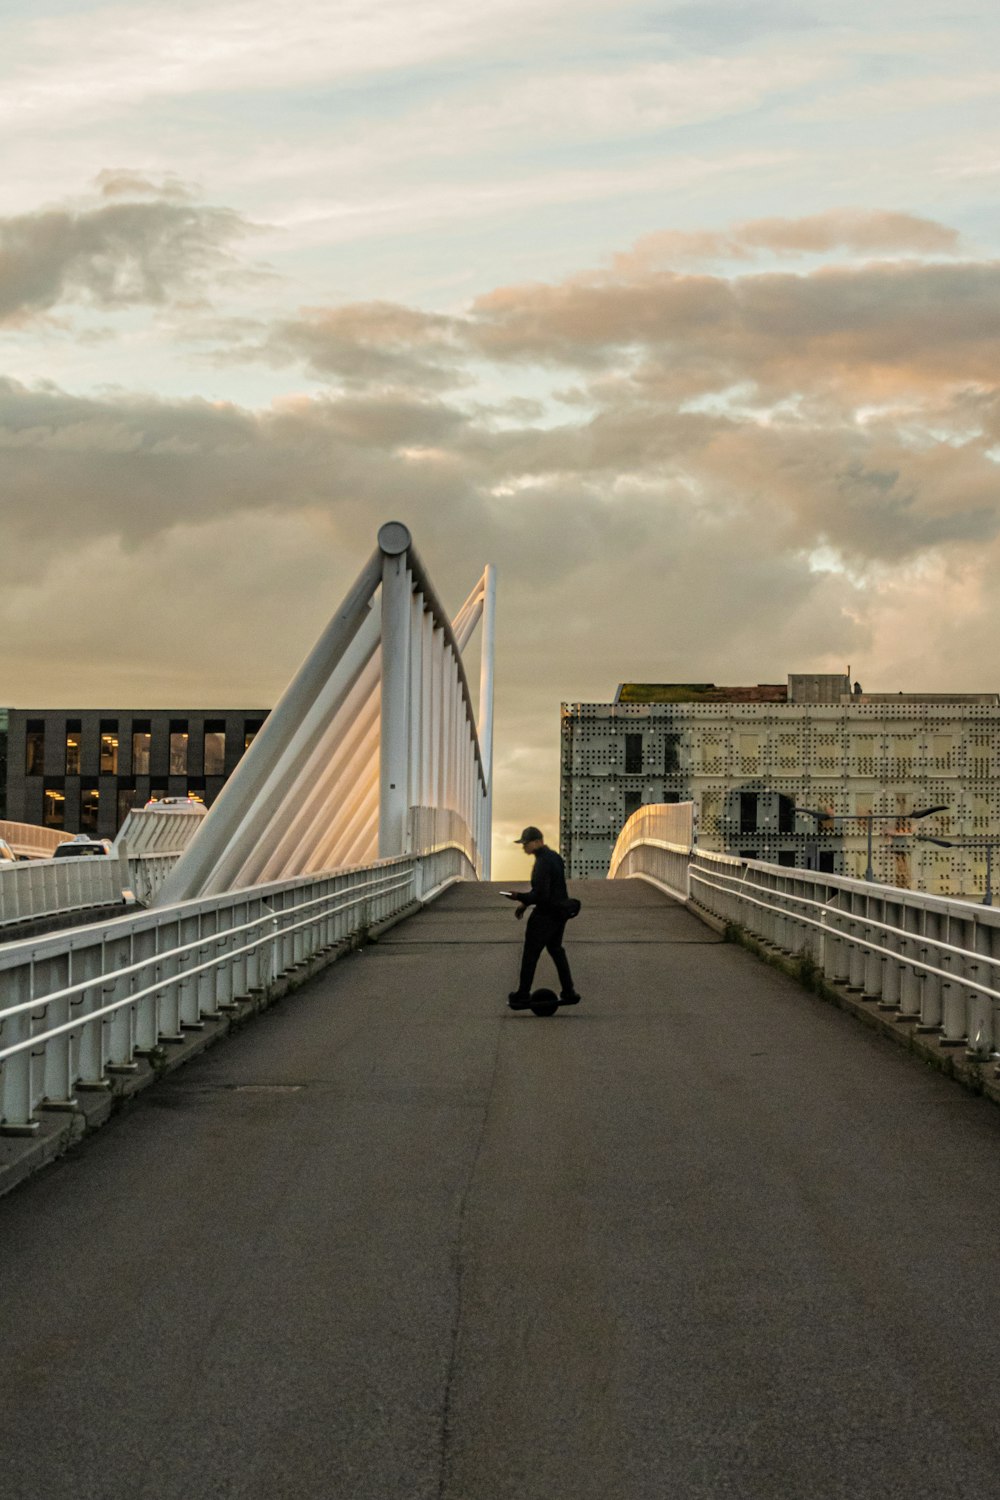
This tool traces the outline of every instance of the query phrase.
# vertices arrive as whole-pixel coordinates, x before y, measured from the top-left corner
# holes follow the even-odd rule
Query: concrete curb
[[[137,1059],[135,1072],[109,1076],[108,1087],[78,1092],[75,1109],[40,1110],[40,1128],[34,1136],[0,1138],[0,1197],[4,1196],[122,1111],[134,1097],[249,1022],[252,1018],[295,991],[340,958],[378,940],[381,935],[424,907],[416,900],[395,915],[357,933],[276,977],[269,987],[238,998],[234,1009],[219,1020],[205,1020],[201,1030],[186,1033],[179,1043],[162,1043],[148,1055]]]
[[[867,999],[843,985],[826,979],[809,960],[773,946],[736,924],[726,923],[691,900],[686,903],[689,910],[709,927],[726,936],[769,964],[800,983],[810,994],[847,1012],[866,1025],[944,1075],[953,1079],[971,1092],[1000,1105],[1000,1069],[993,1058],[981,1060],[972,1056],[962,1047],[944,1046],[934,1033],[917,1033],[915,1017],[900,1017],[895,1011],[881,1009],[877,1000]]]

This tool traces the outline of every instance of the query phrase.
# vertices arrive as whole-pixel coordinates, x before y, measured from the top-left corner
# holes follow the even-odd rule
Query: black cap
[[[534,826],[528,825],[523,831],[519,838],[513,842],[523,845],[528,842],[543,841],[543,835],[540,829]]]

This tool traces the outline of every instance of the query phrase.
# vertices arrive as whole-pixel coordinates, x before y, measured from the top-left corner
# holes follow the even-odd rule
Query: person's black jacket
[[[569,901],[565,876],[564,862],[559,854],[544,846],[535,852],[530,892],[518,895],[521,904],[534,907],[541,914],[562,919],[568,915],[567,908]]]

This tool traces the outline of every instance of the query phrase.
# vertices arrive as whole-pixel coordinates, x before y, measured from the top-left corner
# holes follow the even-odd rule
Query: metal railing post
[[[409,785],[409,683],[412,580],[406,557],[411,541],[409,531],[399,523],[388,523],[379,530],[379,544],[382,551],[381,627],[382,651],[380,749],[380,787],[378,848],[380,859],[403,853]]]
[[[32,1046],[27,1046],[0,1064],[0,1134],[22,1136],[36,1134],[40,1128],[40,1121],[34,1116],[35,1100],[35,1063]],[[5,1048],[28,1042],[32,1035],[33,1022],[31,1009],[24,1009],[0,1019],[0,1043]],[[30,960],[24,966],[5,976],[5,996],[14,1007],[24,1005],[34,998],[34,965]]]

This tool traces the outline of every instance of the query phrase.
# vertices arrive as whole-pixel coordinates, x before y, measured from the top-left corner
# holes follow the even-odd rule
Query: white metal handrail
[[[225,933],[155,955],[141,965],[93,980],[83,982],[72,989],[36,1000],[0,1013],[0,1021],[24,1010],[43,1011],[52,1003],[76,992],[85,993],[97,985],[106,986],[109,980],[173,957],[180,959],[185,952],[208,945],[212,942],[224,944],[233,931],[240,931],[267,923],[280,929],[227,952],[223,961],[229,962],[287,934],[313,925],[315,918],[281,927],[279,915],[274,914],[237,929],[228,929]],[[109,1004],[87,1012],[85,1016],[35,1035],[26,1040],[0,1050],[0,1064],[28,1048],[33,1048],[66,1034],[73,1034],[82,1026],[159,993],[177,981],[177,976],[170,976]],[[181,981],[190,981],[195,975],[212,970],[220,960],[214,958],[185,970]],[[349,909],[365,899],[363,895],[330,908],[325,914],[330,915],[337,911]],[[383,893],[412,884],[412,875],[386,886]]]
[[[827,979],[838,982],[939,1039],[941,1046],[964,1046],[978,1059],[1000,1050],[1000,912],[977,904],[932,896],[827,873],[773,865],[695,847],[667,852],[657,846],[655,828],[668,809],[648,806],[626,824],[616,846],[611,876],[644,878],[724,922],[731,923],[792,955],[809,956]],[[663,880],[662,859],[672,860],[671,881]]]
[[[39,1128],[38,1110],[75,1108],[78,1090],[109,1087],[114,1073],[135,1071],[138,1059],[255,993],[265,994],[277,977],[375,923],[396,916],[416,900],[430,901],[454,880],[475,875],[464,848],[445,841],[424,853],[190,901],[0,947],[0,991],[6,1002],[0,1010],[0,1131],[28,1135]]]
[[[108,971],[97,980],[88,979],[46,994],[42,997],[0,1009],[0,1029],[7,1018],[68,998],[87,991],[97,983],[107,985],[131,976],[166,958],[182,958],[186,954],[217,943],[225,943],[235,936],[266,924],[275,925],[285,913],[276,913],[269,909],[266,915],[158,953],[149,958]],[[328,898],[320,897],[292,908],[297,913],[312,907],[322,906],[326,914],[350,908],[364,899],[372,887],[386,891],[413,884],[413,876],[410,872],[402,881],[393,882],[373,880],[363,883],[349,901],[330,907]],[[106,1008],[108,1011],[133,1003],[140,995],[134,994]],[[20,1045],[14,1048],[0,1049],[0,1062],[20,1049]],[[315,918],[309,918],[304,922],[282,928],[283,933],[307,925]],[[226,956],[231,959],[235,953],[248,952],[255,945],[251,944]],[[44,1042],[52,1033],[43,1033],[32,1040]],[[197,969],[189,969],[184,977],[190,977]],[[159,986],[152,986],[146,993],[153,993]],[[88,1013],[88,1019],[97,1012]]]
[[[877,928],[886,933],[909,940],[917,936],[931,945],[959,956],[966,956],[969,951],[959,946],[929,935],[925,937],[910,930],[898,927],[879,918],[867,914],[860,918],[866,926]],[[785,901],[824,911],[832,911],[842,916],[851,916],[841,908],[833,906],[831,901],[822,902],[783,892],[779,893]],[[692,871],[690,878],[692,882],[720,890],[727,889],[709,880],[698,872]],[[979,960],[1000,969],[1000,956],[996,957],[986,954],[976,954]],[[897,888],[881,887],[874,892],[875,899],[879,899],[878,890],[885,891],[885,900],[898,893]],[[803,916],[796,919],[810,925],[826,927],[830,925]],[[732,881],[736,878],[723,875],[719,879]],[[755,900],[754,905],[768,905]],[[771,910],[779,910],[779,907],[766,907]],[[783,869],[787,868],[776,866],[772,869]],[[741,899],[752,900],[748,897],[741,896]]]
[[[29,860],[51,857],[58,845],[72,840],[72,834],[39,825],[16,821],[0,819],[0,838],[9,844],[18,857]]]
[[[866,916],[858,918],[865,926],[883,928],[887,931],[899,934],[909,940],[919,939],[921,943],[944,949],[963,958],[974,956],[978,962],[1000,967],[1000,960],[985,954],[975,953],[935,938],[889,926],[874,918]],[[950,983],[956,979],[955,971],[942,969],[911,956],[906,956],[905,961],[908,967],[939,977]],[[852,933],[849,939],[852,944],[890,959],[899,960],[902,956],[896,951]],[[831,932],[839,938],[843,932],[824,921],[796,914],[795,920],[825,933]],[[765,902],[741,892],[740,901],[768,912],[781,913],[785,909],[780,906]],[[962,978],[962,984],[1000,1001],[1000,991],[970,978]],[[692,871],[691,881],[720,891],[726,889]],[[845,916],[841,910],[821,903],[808,902],[826,912],[831,910]]]

